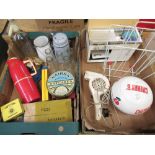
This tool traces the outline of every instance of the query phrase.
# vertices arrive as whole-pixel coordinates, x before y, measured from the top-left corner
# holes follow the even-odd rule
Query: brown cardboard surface
[[[91,105],[91,100],[92,102],[91,96],[88,85],[88,80],[87,82],[84,78],[84,73],[86,70],[91,71],[102,73],[103,73],[103,71],[102,67],[103,63],[87,63],[86,56],[87,58],[87,53],[86,49],[81,52],[81,103],[82,115],[83,123],[86,128],[90,130],[106,132],[115,133],[130,133],[141,132],[142,129],[148,129],[153,126],[155,125],[155,102],[152,106],[151,109],[142,115],[136,116],[132,116],[124,114],[121,112],[117,110],[119,118],[121,122],[121,126],[120,126],[116,129],[110,129],[105,125],[105,121],[103,119],[99,121],[96,121],[94,117],[94,113],[95,113],[93,105],[88,111],[88,109]],[[148,83],[151,87],[154,92],[154,97],[155,95],[154,86],[155,88],[154,78],[152,77],[147,80]],[[115,124],[117,127],[117,120],[115,116],[113,118],[113,119],[116,124]],[[134,61],[134,55],[132,60],[129,63],[128,61],[128,65]],[[113,109],[111,105],[111,110],[113,114],[115,114]],[[117,79],[112,79],[111,84],[116,80]],[[128,67],[130,66],[125,66]]]
[[[84,30],[81,30],[80,39],[80,48],[81,50],[85,48],[86,42],[86,29],[82,29]]]
[[[15,87],[14,88],[12,92],[12,94],[10,100],[11,101],[17,98],[19,98],[18,92],[17,91]]]
[[[138,21],[138,19],[92,19],[88,20],[88,30],[94,28],[99,28],[108,27],[113,24],[115,24],[128,25],[135,26]]]
[[[7,19],[0,19],[0,33],[3,31],[5,26],[7,22]]]
[[[0,70],[0,76],[3,71],[4,65],[5,67],[6,59],[8,58],[3,58],[1,59]]]
[[[26,32],[30,32],[39,31],[43,32],[56,31],[79,31],[84,28],[84,20],[76,19],[36,19],[38,20],[32,19],[16,19],[15,22],[18,27],[22,30]]]
[[[3,69],[2,74],[0,76],[0,84],[1,88],[0,93],[1,93],[6,96],[7,100],[7,103],[10,99],[10,97],[12,93],[13,87],[13,83],[10,76],[9,75],[8,69],[6,63]]]
[[[147,49],[150,50],[154,50],[155,48],[155,39],[154,35],[155,37],[155,32],[145,32],[143,35],[143,39],[144,37],[142,46],[144,49],[147,45]],[[153,65],[151,66],[153,71],[155,71],[155,65]],[[148,46],[147,43],[151,40],[152,40],[149,44]]]
[[[28,104],[24,104],[25,113],[24,114],[24,122],[67,122],[72,121],[72,112],[71,101],[70,99],[67,99],[63,100],[58,100],[48,101],[32,103]]]

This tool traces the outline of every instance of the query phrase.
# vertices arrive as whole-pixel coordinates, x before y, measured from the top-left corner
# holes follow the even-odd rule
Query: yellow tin
[[[24,110],[20,100],[18,99],[16,99],[10,102],[5,105],[4,104],[1,108],[2,117],[4,122],[11,120],[16,118],[24,113]]]

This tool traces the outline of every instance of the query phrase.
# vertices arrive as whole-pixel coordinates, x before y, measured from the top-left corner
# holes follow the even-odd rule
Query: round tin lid
[[[40,36],[34,39],[34,45],[37,47],[41,47],[46,46],[49,42],[48,37],[46,36]]]
[[[60,97],[66,96],[72,92],[74,88],[75,84],[75,80],[72,74],[66,71],[58,71],[54,73],[48,78],[47,85],[47,86],[49,93],[55,96]]]
[[[67,45],[68,45],[68,39],[66,34],[64,33],[56,33],[53,37],[53,45],[57,47],[63,47]]]

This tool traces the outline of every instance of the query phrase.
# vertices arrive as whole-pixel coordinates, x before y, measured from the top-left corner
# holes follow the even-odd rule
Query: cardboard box
[[[7,19],[0,19],[0,32],[1,34],[4,29],[7,23]]]
[[[72,117],[72,106],[71,99],[64,99],[62,100],[56,100],[50,101],[38,102],[29,104],[25,104],[24,107],[25,112],[24,115],[24,122],[71,122],[73,118]]]
[[[83,134],[154,134],[155,132],[155,101],[154,102],[149,110],[145,113],[141,115],[136,116],[132,116],[124,114],[121,112],[117,110],[117,111],[121,125],[114,129],[112,128],[107,127],[105,120],[96,121],[95,118],[95,111],[94,107],[92,103],[93,102],[91,94],[89,90],[88,81],[84,79],[84,75],[85,71],[91,71],[100,73],[105,75],[109,74],[103,70],[104,63],[87,63],[87,49],[85,49],[80,53],[81,55],[80,59],[81,69],[81,88],[80,92],[81,100],[80,99],[81,107],[82,131]],[[94,20],[92,21],[96,24],[93,25],[101,26],[105,21],[105,25],[113,24],[121,22],[119,21],[121,20],[115,21],[117,20],[109,20],[109,22],[106,20]],[[136,60],[140,53],[139,52],[135,52],[135,53],[131,58],[125,65],[124,68],[129,69]],[[149,67],[138,76],[142,78],[146,76],[151,73],[154,73],[155,70],[154,65],[152,65]],[[149,85],[151,88],[153,92],[154,97],[155,99],[155,93],[154,89],[155,87],[154,76],[151,76],[145,80]],[[117,116],[113,115],[113,121],[115,126],[117,126],[118,122],[117,120]],[[110,82],[111,86],[118,78],[114,77],[116,78],[111,78]],[[147,55],[142,59],[143,60],[136,65],[139,65],[145,61],[147,57]],[[115,109],[111,106],[110,105],[111,113],[115,114]],[[122,77],[124,75],[120,73],[117,74],[118,77]],[[112,127],[112,122],[108,118],[108,122]],[[134,24],[135,26],[135,20],[131,21],[130,19],[129,22]],[[150,47],[151,48],[153,48],[154,41]],[[142,36],[148,41],[148,37],[147,37]],[[128,25],[128,22],[124,22],[125,25]],[[117,67],[121,64],[119,63],[115,66]],[[130,74],[125,74],[128,75],[132,75]],[[92,20],[90,20],[91,24]],[[112,75],[113,71],[111,71]],[[101,25],[99,24],[102,23]],[[141,47],[142,49],[142,44]],[[109,104],[112,105],[111,103]]]
[[[121,126],[116,129],[110,129],[106,126],[104,121],[103,120],[97,121],[95,119],[95,114],[94,116],[95,111],[94,106],[91,103],[93,102],[90,91],[87,90],[89,90],[88,83],[89,82],[84,79],[84,72],[86,71],[90,71],[97,72],[103,74],[103,70],[102,65],[104,64],[98,63],[86,63],[86,49],[81,52],[82,56],[81,57],[81,92],[80,90],[81,96],[81,102],[80,100],[81,105],[81,109],[82,127],[82,132],[85,134],[113,134],[142,134],[142,133],[146,134],[150,132],[155,133],[155,119],[154,115],[155,111],[155,106],[154,102],[149,111],[141,115],[137,116],[132,116],[124,114],[121,112],[117,110],[119,117],[121,121]],[[154,77],[152,76],[153,77],[147,79],[146,81],[151,87],[152,90],[155,98],[155,94],[154,87],[155,89]],[[145,76],[146,72],[153,72],[152,68],[150,68],[144,72],[142,76]],[[130,68],[129,67],[131,63],[132,65],[131,61],[126,64],[126,67]],[[117,125],[117,117],[112,118]],[[113,82],[117,80],[117,78],[111,80],[111,84],[112,86]],[[111,107],[112,111],[115,117],[114,108],[113,110],[111,105]],[[135,61],[135,59],[136,55],[135,57],[132,57],[133,61]],[[92,106],[88,111],[88,108],[92,105]]]
[[[118,111],[119,116],[121,120],[122,125],[119,128],[115,129],[108,129],[103,122],[104,121],[96,122],[94,119],[94,110],[92,106],[86,117],[86,110],[89,105],[90,107],[90,102],[88,101],[92,101],[90,93],[88,87],[88,81],[86,81],[83,77],[84,73],[86,70],[93,71],[101,73],[103,73],[103,63],[94,63],[96,64],[87,63],[87,51],[88,50],[84,49],[80,52],[80,59],[79,66],[78,66],[80,71],[79,74],[79,79],[77,79],[77,83],[81,85],[76,88],[81,90],[80,91],[80,99],[82,126],[82,133],[85,134],[150,134],[148,133],[153,134],[155,133],[155,106],[154,102],[150,110],[142,115],[135,117],[129,116],[122,113]],[[80,132],[79,127],[80,126],[78,121],[73,121],[75,122],[55,123],[24,123],[20,122],[16,123],[0,123],[0,134],[77,134]],[[4,86],[3,89],[5,92],[9,91],[8,96],[11,96],[11,100],[12,99],[17,95],[13,90],[12,83],[13,82],[8,80],[7,85],[4,90]],[[106,20],[102,20],[94,22],[97,24],[101,22],[105,24],[106,25],[114,24],[116,22],[117,24],[121,24],[119,20],[109,20],[109,22]],[[151,87],[152,88],[154,97],[155,97],[155,93],[154,89],[155,85],[154,81],[154,77],[150,77],[146,81]],[[131,60],[127,62],[125,66],[129,68],[132,63],[136,60],[137,56],[135,53]],[[139,76],[146,76],[144,75],[152,72],[155,71],[155,69],[151,66],[144,72]],[[129,24],[135,25],[136,20],[124,20],[123,24],[128,25]],[[10,43],[12,49],[16,49],[10,41]],[[112,83],[117,80],[115,79],[111,81],[111,85]],[[79,108],[76,108],[77,111],[74,113],[78,113]],[[6,79],[10,79],[9,75]],[[17,53],[12,53],[13,55]],[[12,90],[9,92],[10,88]],[[119,76],[121,76],[120,73]]]
[[[52,122],[46,123],[34,123],[29,123],[17,122],[19,123],[13,122],[9,123],[5,124],[6,123],[0,123],[0,134],[78,134],[79,132],[79,125],[80,127],[79,120],[79,98],[77,97],[77,100],[73,102],[75,103],[73,109],[75,115],[74,116],[74,121],[67,122],[63,122],[51,123]],[[44,20],[22,20],[23,30],[32,31],[28,33],[31,35],[31,39],[33,39],[38,36],[42,32],[50,33],[54,31],[58,31],[63,30],[63,32],[67,31],[68,36],[72,37],[72,42],[73,40],[72,46],[74,47],[72,47],[75,52],[75,60],[79,65],[79,48],[80,50],[79,43],[79,39],[81,27],[81,23],[83,23],[83,21],[77,20],[70,21],[69,25],[67,22],[67,26],[63,27],[58,24],[56,24],[53,28],[53,23],[49,23],[50,20],[42,21]],[[3,91],[7,96],[8,100],[13,100],[13,99],[18,97],[18,95],[14,88],[10,75],[8,73],[7,66],[5,72],[4,70],[5,79],[9,79],[8,80],[6,84],[6,80],[2,79]],[[23,55],[21,55],[20,49],[16,47],[16,46],[12,40],[8,35],[8,31],[9,29],[7,28],[3,36],[9,44],[9,48],[8,52],[10,57],[15,56],[19,56],[17,57],[23,58]],[[78,82],[75,90],[76,96],[80,96],[79,95],[79,87]],[[29,25],[29,24],[33,27],[24,28],[24,24]],[[35,22],[39,23],[39,26],[33,26],[32,24],[36,23]],[[79,75],[79,70],[77,70],[77,79]],[[20,20],[16,22],[20,24]],[[48,26],[45,24],[49,24]],[[69,32],[69,30],[71,31],[73,32]],[[77,65],[77,69],[79,69],[78,67]],[[21,24],[20,27],[21,29]]]
[[[16,24],[20,29],[21,30],[25,32],[34,32],[38,31],[42,32],[59,31],[81,31],[84,27],[84,22],[83,20],[73,19],[45,19],[33,20],[35,19],[29,20],[30,19],[26,20],[20,20],[22,19],[18,20],[18,19],[14,21]]]
[[[136,24],[139,20],[137,19],[91,19],[89,20],[88,21],[88,30],[93,28],[99,28],[112,26],[113,24],[117,25],[115,24],[120,25],[126,25],[135,26]]]

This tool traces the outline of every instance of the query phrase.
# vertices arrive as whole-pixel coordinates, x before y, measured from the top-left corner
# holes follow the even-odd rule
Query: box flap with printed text
[[[23,31],[28,32],[40,31],[44,32],[55,31],[79,31],[83,29],[84,27],[84,20],[78,19],[35,19],[37,20],[33,19],[18,19],[14,20],[15,24]]]

